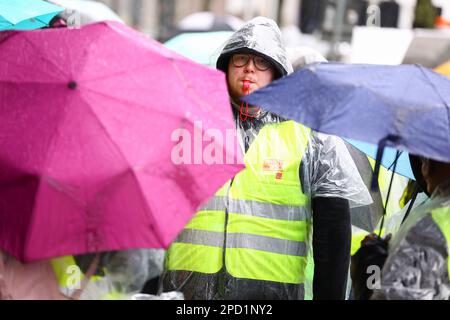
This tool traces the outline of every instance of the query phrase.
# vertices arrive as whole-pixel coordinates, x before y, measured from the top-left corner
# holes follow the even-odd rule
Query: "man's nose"
[[[247,72],[255,71],[255,67],[254,63],[253,58],[250,58],[248,62],[244,67],[244,71],[249,71]]]

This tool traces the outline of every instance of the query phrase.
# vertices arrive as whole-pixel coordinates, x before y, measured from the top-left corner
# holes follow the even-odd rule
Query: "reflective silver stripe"
[[[175,241],[176,242],[188,243],[193,244],[210,246],[217,247],[223,247],[224,243],[224,232],[216,232],[200,230],[190,229],[184,229],[180,234]]]
[[[305,206],[299,206],[281,205],[264,202],[255,201],[249,200],[244,200],[230,199],[229,212],[266,218],[279,220],[298,221],[305,221],[308,215]]]
[[[229,213],[236,213],[272,219],[292,221],[303,221],[307,220],[308,214],[307,209],[303,206],[282,205],[256,201],[252,200],[243,200],[233,199],[229,198]],[[225,211],[228,200],[227,197],[221,196],[214,196],[198,211],[206,211],[210,210]]]
[[[227,198],[222,196],[214,196],[198,211],[206,211],[210,210],[217,211],[225,211]]]
[[[307,247],[305,242],[301,242],[279,239],[256,235],[237,233],[229,233],[227,236],[227,247],[232,248],[245,248],[290,255],[301,256],[307,256]],[[224,234],[220,232],[216,232],[191,229],[184,229],[175,242],[189,243],[193,244],[217,247],[223,247]]]
[[[237,233],[228,233],[227,236],[227,248],[244,248],[253,249],[286,255],[303,256],[307,256],[307,247],[305,242],[292,241],[256,235],[245,234]]]

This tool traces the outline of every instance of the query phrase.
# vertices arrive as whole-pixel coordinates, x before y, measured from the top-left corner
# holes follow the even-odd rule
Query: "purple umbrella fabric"
[[[403,65],[395,66],[330,63],[309,65],[243,98],[244,101],[267,109],[284,117],[295,120],[315,130],[378,145],[386,138],[387,146],[444,162],[450,162],[450,79],[418,65]]]
[[[76,29],[63,28],[22,32],[0,32],[0,248],[24,262],[71,254],[140,248],[166,248],[200,206],[243,167],[242,155],[237,147],[236,136],[224,75],[220,72],[197,64],[171,51],[160,44],[119,23],[103,22]]]

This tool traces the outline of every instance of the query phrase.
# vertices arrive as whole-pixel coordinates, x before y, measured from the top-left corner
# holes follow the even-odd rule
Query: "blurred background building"
[[[450,0],[235,0],[98,0],[113,10],[126,24],[135,28],[162,42],[164,42],[182,32],[193,32],[228,30],[235,30],[244,22],[258,15],[269,17],[277,21],[282,30],[286,44],[291,47],[304,46],[312,47],[330,59],[349,62],[388,63],[401,63],[412,44],[415,51],[431,51],[430,44],[440,42],[442,52],[440,60],[446,59],[446,48],[450,53],[450,44],[445,40],[449,37],[450,23]],[[419,28],[420,37],[433,40],[417,41]]]

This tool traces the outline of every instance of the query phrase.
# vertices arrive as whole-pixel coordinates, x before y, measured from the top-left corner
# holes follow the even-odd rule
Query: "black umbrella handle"
[[[378,189],[378,180],[381,163],[384,151],[385,148],[388,142],[395,142],[399,140],[399,136],[389,135],[388,136],[379,141],[377,152],[375,165],[371,183],[371,190],[375,193]],[[395,163],[396,162],[398,158],[398,153],[396,159]],[[395,172],[395,167],[394,170]]]

